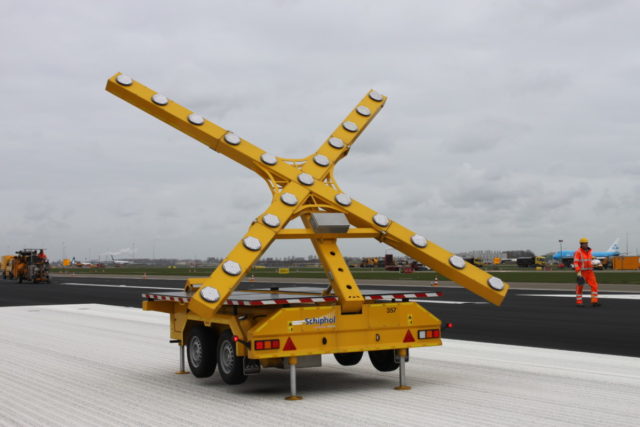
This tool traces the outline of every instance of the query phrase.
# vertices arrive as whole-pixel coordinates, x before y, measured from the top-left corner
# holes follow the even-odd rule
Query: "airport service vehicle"
[[[39,249],[25,249],[17,251],[13,263],[13,268],[12,275],[20,284],[24,281],[30,281],[33,283],[41,283],[43,282],[50,283],[49,268],[48,260],[39,258],[38,255]]]
[[[355,365],[367,351],[374,367],[381,371],[399,370],[399,390],[406,390],[405,365],[411,348],[441,345],[442,322],[413,300],[438,296],[434,292],[378,291],[361,290],[351,273],[337,243],[342,238],[375,238],[449,278],[495,305],[501,304],[509,288],[503,281],[472,265],[433,242],[352,198],[340,189],[334,176],[334,167],[347,153],[358,137],[384,105],[387,98],[372,89],[315,153],[303,159],[287,159],[270,154],[232,132],[226,130],[125,75],[118,73],[108,80],[106,90],[252,170],[266,181],[274,197],[270,206],[252,221],[247,232],[209,277],[188,279],[182,292],[144,293],[143,309],[169,313],[171,339],[180,345],[180,373],[184,373],[184,350],[185,346],[191,371],[197,377],[211,376],[217,368],[223,380],[229,384],[240,384],[250,375],[271,367],[288,368],[291,388],[290,400],[297,400],[296,369],[305,366],[318,366],[322,354],[333,354],[341,365]],[[310,239],[326,272],[329,284],[326,289],[287,288],[238,290],[239,283],[270,245],[279,239]],[[304,228],[285,228],[292,220],[300,217]]]
[[[544,267],[546,264],[546,258],[542,256],[528,256],[526,257],[518,257],[516,260],[517,265],[521,267]]]

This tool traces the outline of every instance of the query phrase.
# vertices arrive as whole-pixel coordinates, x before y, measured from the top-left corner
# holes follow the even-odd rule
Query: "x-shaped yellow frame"
[[[218,152],[253,170],[267,181],[273,194],[272,203],[251,225],[247,233],[209,277],[205,279],[189,304],[189,309],[205,318],[212,318],[249,270],[276,238],[310,238],[331,282],[330,286],[338,296],[343,314],[360,312],[364,299],[337,246],[337,239],[345,237],[372,237],[423,263],[493,304],[500,305],[510,287],[501,280],[474,266],[383,215],[352,199],[340,190],[333,176],[334,165],[345,156],[354,142],[384,105],[386,98],[375,91],[370,91],[315,153],[304,159],[285,159],[274,156],[229,131],[222,128],[125,75],[118,73],[109,79],[106,87],[108,91],[192,137]],[[333,234],[316,233],[311,229],[309,216],[311,212],[343,212],[353,227],[345,233]],[[300,215],[306,229],[285,229],[286,225]]]

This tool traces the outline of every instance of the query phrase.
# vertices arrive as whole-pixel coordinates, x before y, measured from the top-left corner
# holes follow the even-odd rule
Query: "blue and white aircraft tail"
[[[607,251],[595,252],[595,250],[592,254],[594,258],[603,258],[620,255],[619,238],[616,238]],[[563,250],[562,252],[558,251],[554,253],[552,258],[555,260],[564,260],[569,259],[573,260],[575,250]]]

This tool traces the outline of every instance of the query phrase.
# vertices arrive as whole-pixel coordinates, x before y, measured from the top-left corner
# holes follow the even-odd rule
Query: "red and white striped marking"
[[[174,302],[187,303],[189,302],[191,298],[189,297],[180,297],[170,296],[151,294],[142,294],[142,297],[148,299],[158,300],[163,301],[170,301]]]
[[[281,299],[283,298],[264,300],[244,300],[228,299],[226,302],[227,305],[252,306],[269,305],[299,304],[310,303],[335,302],[338,300],[337,297],[319,297],[299,298],[295,298]]]
[[[326,296],[324,297],[285,298],[268,299],[260,300],[227,299],[224,305],[247,306],[277,305],[294,304],[307,304],[333,302],[338,302],[337,296]],[[365,300],[377,301],[401,299],[432,298],[442,296],[442,292],[420,292],[418,293],[402,293],[396,294],[368,295],[364,296]],[[142,294],[143,298],[162,301],[167,301],[183,303],[188,303],[191,297],[181,297],[153,294]]]
[[[442,296],[442,292],[420,292],[422,293],[400,294],[389,294],[377,295],[365,296],[365,300],[387,300],[397,299],[420,298],[427,298],[438,297]]]

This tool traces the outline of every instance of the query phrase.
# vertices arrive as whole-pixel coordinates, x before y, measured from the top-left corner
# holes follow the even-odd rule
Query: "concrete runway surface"
[[[165,314],[132,308],[93,304],[0,307],[0,425],[7,425],[328,425],[594,425],[637,425],[640,414],[640,365],[638,358],[446,339],[443,347],[412,349],[406,375],[411,391],[396,391],[397,372],[382,373],[375,370],[366,357],[355,367],[342,367],[329,356],[323,356],[323,368],[300,369],[298,377],[299,392],[306,399],[294,402],[282,400],[288,393],[287,371],[269,369],[238,386],[227,386],[216,374],[207,380],[173,373],[178,369],[178,346],[168,343],[168,321]]]

